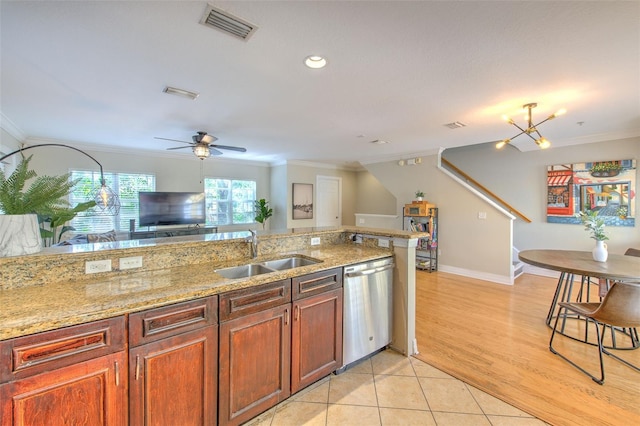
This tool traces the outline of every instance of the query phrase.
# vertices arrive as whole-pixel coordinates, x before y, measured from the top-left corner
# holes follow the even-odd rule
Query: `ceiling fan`
[[[211,155],[222,155],[223,153],[219,149],[241,152],[246,152],[246,148],[231,146],[212,144],[218,139],[214,136],[210,135],[203,131],[198,131],[197,134],[192,136],[192,142],[183,141],[172,139],[157,137],[155,139],[165,140],[189,144],[186,146],[167,148],[169,150],[174,150],[178,149],[191,148],[196,156],[202,160],[209,157]]]

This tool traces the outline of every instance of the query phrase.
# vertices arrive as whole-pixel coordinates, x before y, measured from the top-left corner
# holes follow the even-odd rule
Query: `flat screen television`
[[[139,192],[139,226],[183,225],[202,224],[206,223],[205,206],[205,197],[204,193],[190,192]]]

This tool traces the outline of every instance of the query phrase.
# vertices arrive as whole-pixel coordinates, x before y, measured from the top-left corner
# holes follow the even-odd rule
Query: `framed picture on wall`
[[[292,210],[294,220],[299,219],[313,219],[313,184],[293,183]]]

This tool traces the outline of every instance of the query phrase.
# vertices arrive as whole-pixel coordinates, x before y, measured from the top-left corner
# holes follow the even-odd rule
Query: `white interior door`
[[[341,195],[342,189],[342,178],[338,177],[324,176],[317,176],[316,187],[317,215],[316,226],[320,227],[329,226],[341,226],[342,208],[342,199]]]

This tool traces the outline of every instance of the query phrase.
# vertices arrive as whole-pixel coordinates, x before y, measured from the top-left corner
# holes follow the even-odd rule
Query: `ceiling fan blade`
[[[210,146],[209,149],[211,155],[222,155],[224,154],[220,151]]]
[[[220,145],[214,144],[210,144],[210,147],[213,147],[221,149],[230,150],[240,152],[246,152],[246,148],[231,146]]]
[[[178,140],[166,138],[158,137],[154,137],[155,139],[164,140],[170,141],[183,143],[192,144],[192,142]]]
[[[174,150],[188,148],[193,148],[190,146],[185,146],[181,147],[175,147],[167,148],[167,150]]]

